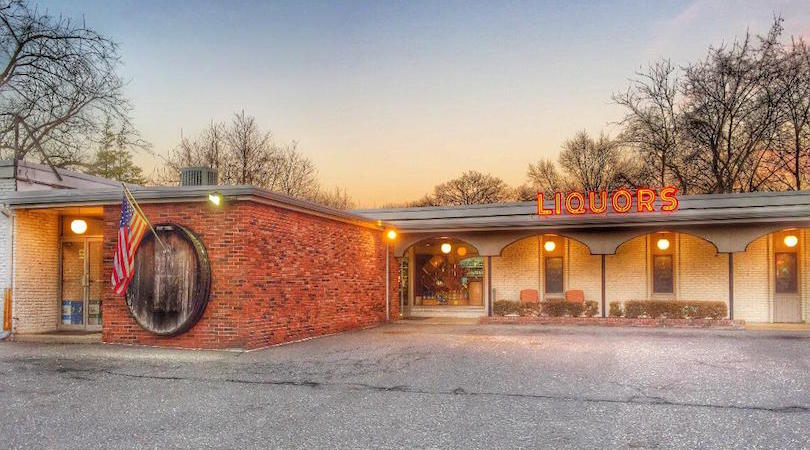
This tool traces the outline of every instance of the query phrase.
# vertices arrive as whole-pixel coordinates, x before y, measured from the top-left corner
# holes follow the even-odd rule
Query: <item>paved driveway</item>
[[[463,326],[402,323],[248,353],[182,351],[95,345],[55,346],[0,342],[0,441],[4,447],[202,447],[538,447],[806,447],[810,441],[810,334],[510,326]]]

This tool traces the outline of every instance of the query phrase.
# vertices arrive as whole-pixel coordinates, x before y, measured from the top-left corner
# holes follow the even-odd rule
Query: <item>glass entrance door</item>
[[[63,241],[61,251],[61,293],[60,304],[61,308],[60,327],[68,329],[78,329],[101,330],[101,294],[103,289],[102,274],[102,243],[100,239],[88,238],[78,238]]]

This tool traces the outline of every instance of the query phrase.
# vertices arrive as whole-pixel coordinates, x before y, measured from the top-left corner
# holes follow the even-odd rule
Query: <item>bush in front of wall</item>
[[[632,300],[624,302],[624,316],[627,318],[637,318],[646,315],[647,310],[646,305],[647,301],[641,301]]]
[[[622,308],[622,304],[619,302],[610,302],[609,307],[609,316],[612,317],[622,317],[624,313]]]
[[[538,303],[521,303],[520,306],[520,316],[525,317],[537,317],[541,315],[542,309],[541,305]]]
[[[566,307],[568,315],[572,317],[580,317],[586,309],[585,304],[580,302],[570,301],[572,302],[564,302],[567,303]]]
[[[723,319],[728,315],[728,309],[726,303],[721,301],[647,300],[633,300],[624,302],[624,317],[629,318],[640,318],[638,317],[677,319]],[[617,302],[610,302],[610,317],[621,317],[621,304]]]
[[[493,314],[497,316],[503,316],[511,314],[521,314],[521,306],[519,302],[514,301],[502,300],[498,300],[493,303]]]
[[[728,308],[726,303],[721,301],[706,301],[704,302],[694,302],[693,305],[695,309],[691,316],[692,318],[701,319],[705,318],[714,319],[722,319],[727,317],[728,313]]]
[[[560,300],[555,300],[549,301],[542,302],[542,313],[551,317],[561,317],[565,315],[568,311],[567,302]]]
[[[586,301],[585,303],[584,314],[586,317],[593,317],[597,315],[598,313],[599,306],[597,301]]]

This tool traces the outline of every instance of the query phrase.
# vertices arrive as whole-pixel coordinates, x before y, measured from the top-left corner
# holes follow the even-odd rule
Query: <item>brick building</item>
[[[489,316],[494,300],[558,299],[570,291],[581,291],[586,300],[597,302],[600,316],[605,316],[608,303],[635,300],[725,301],[731,318],[755,322],[801,322],[810,320],[810,258],[806,248],[810,218],[810,192],[683,196],[676,212],[619,213],[609,208],[604,214],[539,216],[535,202],[457,207],[383,209],[343,212],[243,185],[134,189],[134,194],[153,224],[177,224],[192,231],[203,245],[210,263],[210,288],[203,314],[191,327],[178,334],[164,335],[144,329],[127,301],[109,288],[121,203],[121,189],[7,193],[2,200],[15,222],[13,249],[13,332],[38,333],[65,329],[100,330],[105,342],[200,348],[254,348],[378,324],[401,316]],[[224,200],[217,206],[208,200],[213,191]],[[86,223],[80,234],[72,226],[76,220]]]

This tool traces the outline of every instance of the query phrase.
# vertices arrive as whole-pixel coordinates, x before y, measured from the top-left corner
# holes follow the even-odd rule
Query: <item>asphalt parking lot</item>
[[[459,448],[526,447],[770,447],[793,448],[810,446],[810,333],[685,330],[658,330],[574,327],[428,325],[406,322],[247,353],[169,350],[105,345],[52,345],[0,342],[0,440],[4,448],[257,447],[454,447]]]

